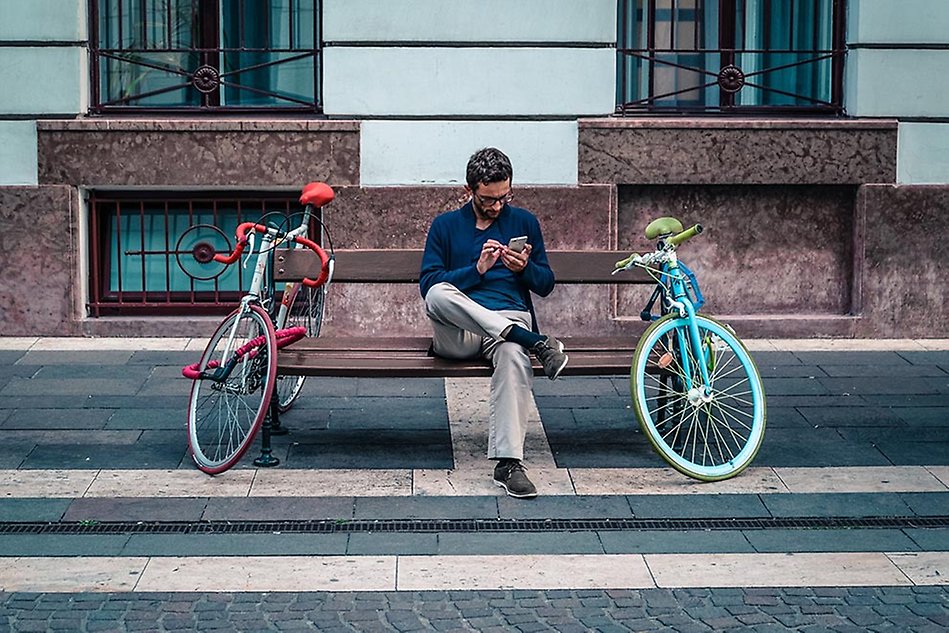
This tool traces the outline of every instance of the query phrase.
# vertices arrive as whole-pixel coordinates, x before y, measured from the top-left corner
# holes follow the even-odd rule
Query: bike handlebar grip
[[[694,226],[678,234],[667,239],[666,242],[674,246],[677,246],[703,232],[704,228],[701,224],[695,224]]]
[[[619,269],[627,267],[631,262],[635,256],[635,254],[631,254],[626,258],[614,264],[615,269]]]
[[[266,231],[266,227],[250,222],[246,222],[239,225],[236,230],[237,244],[233,252],[229,255],[215,254],[213,258],[216,262],[229,265],[237,261],[247,245],[247,239],[246,234],[248,230],[252,228]]]
[[[306,238],[298,236],[293,241],[309,248],[319,256],[321,260],[321,272],[318,278],[315,280],[307,278],[302,278],[302,283],[309,287],[315,288],[325,284],[329,276],[329,256],[321,247],[312,241]]]

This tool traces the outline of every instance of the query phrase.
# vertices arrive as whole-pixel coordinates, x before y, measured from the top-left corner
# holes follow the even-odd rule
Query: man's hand
[[[483,275],[492,267],[493,267],[502,253],[502,249],[507,249],[501,243],[493,239],[488,239],[484,244],[478,261],[476,267],[479,274]]]
[[[532,248],[530,244],[526,244],[524,248],[520,253],[509,249],[503,245],[500,255],[503,264],[510,270],[515,273],[520,273],[526,268]]]

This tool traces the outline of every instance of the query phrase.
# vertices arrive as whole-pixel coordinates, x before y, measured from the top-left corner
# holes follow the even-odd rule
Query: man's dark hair
[[[490,147],[478,150],[469,159],[466,171],[466,180],[469,188],[474,192],[480,184],[489,184],[512,179],[513,172],[510,160],[503,152],[495,148]]]

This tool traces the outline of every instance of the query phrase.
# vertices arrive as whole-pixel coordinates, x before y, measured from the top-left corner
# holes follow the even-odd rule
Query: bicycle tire
[[[226,471],[237,463],[251,445],[267,414],[274,388],[274,379],[276,372],[276,340],[273,326],[267,313],[258,306],[252,305],[245,309],[238,309],[222,321],[212,336],[198,366],[200,373],[218,367],[232,331],[236,332],[229,350],[245,350],[227,378],[223,381],[199,377],[193,381],[188,415],[189,446],[193,460],[201,471],[214,475]]]
[[[760,375],[749,352],[726,325],[703,315],[695,315],[702,342],[702,360],[708,369],[712,388],[711,397],[703,401],[699,390],[687,390],[687,384],[702,382],[698,362],[689,344],[688,320],[671,313],[652,323],[642,335],[633,357],[630,375],[631,392],[635,413],[640,426],[652,446],[667,463],[682,474],[703,481],[718,481],[734,477],[746,468],[757,454],[763,441],[766,419],[766,402]]]
[[[301,284],[297,291],[287,312],[286,323],[280,324],[280,329],[298,326],[305,326],[308,338],[319,336],[323,320],[326,285],[312,288]],[[280,413],[284,413],[290,409],[300,394],[307,376],[284,376],[278,375],[276,381],[277,406]]]

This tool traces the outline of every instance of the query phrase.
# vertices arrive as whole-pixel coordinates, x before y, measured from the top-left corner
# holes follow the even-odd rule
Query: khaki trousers
[[[485,358],[491,361],[494,367],[490,388],[489,439],[487,453],[489,459],[511,458],[521,460],[523,456],[528,414],[532,398],[533,371],[527,350],[519,344],[505,341],[500,337],[503,331],[515,324],[531,330],[531,314],[524,311],[492,311],[478,304],[451,284],[443,282],[430,288],[425,298],[426,310],[433,324],[433,350],[439,356],[455,359]]]

